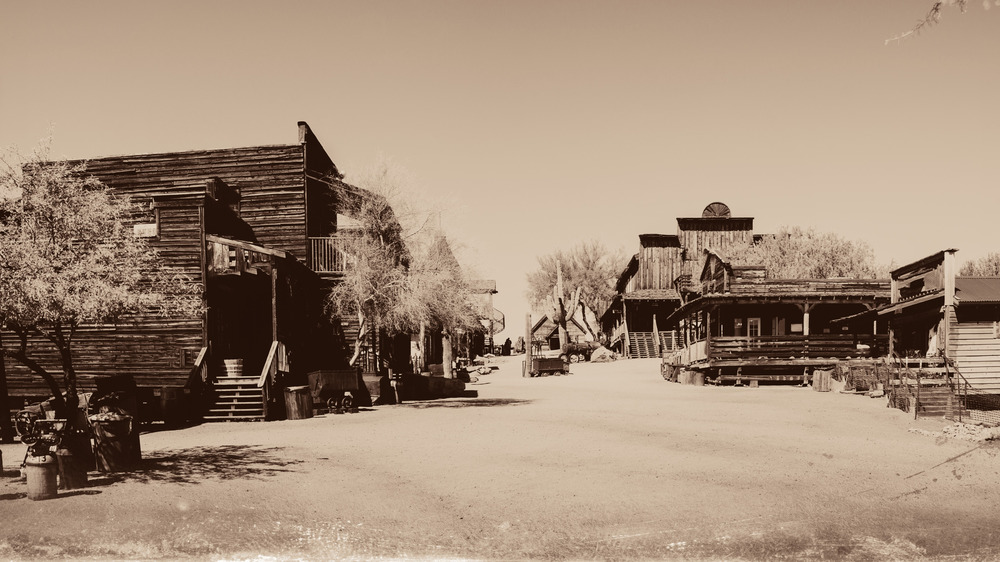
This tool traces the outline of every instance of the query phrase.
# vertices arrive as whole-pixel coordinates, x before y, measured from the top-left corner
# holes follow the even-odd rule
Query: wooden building
[[[697,278],[703,259],[703,251],[709,247],[724,251],[734,245],[751,243],[754,239],[752,217],[733,217],[726,204],[715,202],[706,206],[700,217],[677,218],[677,234],[639,234],[640,250],[630,260],[616,282],[616,294],[601,320],[602,331],[608,338],[610,348],[627,357],[657,357],[665,343],[672,344],[675,340],[670,336],[658,341],[654,334],[668,327],[665,321],[686,299],[687,295],[698,290],[690,286],[690,279]]]
[[[182,318],[164,318],[151,314],[138,314],[114,325],[84,326],[76,337],[74,358],[82,391],[93,389],[97,378],[119,374],[132,375],[140,389],[140,397],[157,417],[169,414],[168,409],[180,410],[183,417],[205,413],[221,419],[253,419],[281,415],[281,398],[276,392],[285,384],[304,384],[307,371],[346,367],[346,348],[353,345],[350,323],[332,324],[322,312],[325,291],[340,277],[347,261],[338,243],[338,216],[348,216],[369,193],[343,182],[341,174],[307,124],[300,121],[296,144],[97,158],[86,162],[86,173],[94,175],[113,190],[140,203],[146,214],[134,218],[134,234],[148,238],[166,266],[203,288],[206,313]],[[40,378],[11,361],[6,362],[11,396],[32,399],[49,395]],[[30,353],[48,367],[58,367],[53,350],[41,340],[32,341]]]
[[[892,289],[892,302],[877,311],[878,316],[888,321],[891,355],[900,359],[932,359],[938,357],[949,360],[960,376],[977,391],[1000,395],[1000,277],[970,277],[957,275],[956,250],[948,249],[891,271]]]
[[[872,310],[889,301],[889,282],[869,279],[769,279],[764,268],[757,266],[733,266],[717,251],[706,249],[704,263],[699,276],[700,294],[687,302],[665,319],[666,324],[679,326],[681,347],[663,360],[669,368],[696,371],[710,382],[800,380],[808,369],[829,367],[846,359],[877,356],[884,352],[887,336],[879,333],[873,320],[853,331],[848,325],[834,322],[840,318]]]
[[[535,351],[549,351],[561,349],[557,324],[546,315],[544,315],[532,325],[531,334],[531,342]],[[569,342],[578,343],[589,341],[593,339],[588,333],[583,325],[574,317],[567,322],[567,334]]]

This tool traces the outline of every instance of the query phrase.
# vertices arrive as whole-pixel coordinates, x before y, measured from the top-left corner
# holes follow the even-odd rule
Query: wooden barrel
[[[294,386],[285,388],[285,393],[286,416],[288,420],[305,419],[313,417],[313,402],[309,386]]]
[[[823,392],[830,392],[832,389],[832,370],[827,370],[817,369],[813,371],[813,387],[814,391]]]
[[[186,402],[183,388],[169,387],[162,387],[160,397],[160,409],[163,420],[168,427],[175,427],[180,425],[187,421]]]
[[[224,359],[223,364],[225,375],[228,376],[238,377],[243,376],[243,358],[234,358],[232,359]]]

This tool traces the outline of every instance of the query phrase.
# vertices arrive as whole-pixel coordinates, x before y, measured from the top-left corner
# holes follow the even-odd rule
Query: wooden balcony
[[[343,251],[343,238],[335,236],[329,237],[309,237],[309,244],[310,248],[309,261],[310,268],[318,273],[343,274],[352,262],[350,256]]]

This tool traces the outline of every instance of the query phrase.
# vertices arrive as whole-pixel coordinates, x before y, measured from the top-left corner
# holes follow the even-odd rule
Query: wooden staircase
[[[629,358],[654,358],[659,357],[659,355],[652,332],[629,332],[629,350],[628,354]]]
[[[213,383],[214,401],[204,416],[204,421],[258,421],[264,419],[263,390],[257,386],[258,376],[221,376]]]
[[[915,417],[944,417],[958,419],[958,410],[963,406],[959,398],[953,394],[952,390],[946,385],[940,386],[924,386],[920,388],[919,399],[916,406]],[[953,405],[949,408],[949,402]]]

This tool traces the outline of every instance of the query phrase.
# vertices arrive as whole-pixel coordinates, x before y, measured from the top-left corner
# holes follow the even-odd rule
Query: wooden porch
[[[765,381],[802,380],[807,369],[829,367],[845,360],[867,358],[880,355],[887,346],[887,335],[869,335],[865,336],[830,334],[805,336],[791,335],[780,336],[728,337],[713,337],[697,341],[674,352],[665,352],[663,356],[663,373],[666,378],[682,369],[698,371],[714,378],[713,383],[728,380],[758,380]]]

